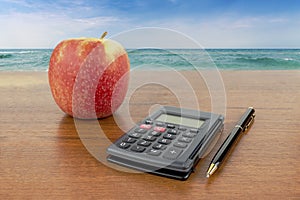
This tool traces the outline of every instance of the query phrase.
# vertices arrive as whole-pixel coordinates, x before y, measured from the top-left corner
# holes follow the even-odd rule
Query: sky
[[[109,35],[113,36],[125,32],[146,27],[153,27],[171,30],[189,37],[205,48],[300,48],[300,1],[296,0],[183,0],[93,0],[86,1],[78,0],[64,0],[60,1],[50,0],[0,0],[0,48],[54,48],[59,41],[70,38],[83,37],[100,37],[104,31],[108,31]],[[130,43],[135,46],[134,39]],[[137,36],[142,38],[144,34]],[[172,36],[168,39],[172,42]]]

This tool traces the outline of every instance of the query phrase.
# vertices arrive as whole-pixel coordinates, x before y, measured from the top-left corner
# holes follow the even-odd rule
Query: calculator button
[[[166,128],[164,127],[156,126],[155,128],[154,126],[154,131],[161,132],[165,132]]]
[[[182,142],[175,142],[174,145],[176,147],[182,148],[186,148],[187,146],[187,144]]]
[[[140,138],[141,136],[141,134],[134,132],[132,132],[128,134],[129,137],[136,138]]]
[[[132,143],[136,142],[136,139],[134,139],[130,137],[126,137],[121,141],[128,143]]]
[[[150,146],[151,143],[147,141],[143,140],[140,140],[140,142],[139,140],[137,144],[141,146],[147,147]]]
[[[179,132],[178,131],[174,129],[171,129],[167,131],[169,133],[175,135]]]
[[[178,130],[185,131],[188,129],[184,127],[178,127]]]
[[[171,147],[167,149],[163,155],[164,158],[173,160],[177,158],[182,152],[184,150],[175,147]]]
[[[192,140],[191,138],[183,137],[182,137],[177,140],[180,142],[190,143]]]
[[[158,140],[158,143],[165,144],[170,144],[171,142],[171,140],[167,139],[162,139],[162,138]]]
[[[157,144],[155,144],[151,147],[154,149],[159,149],[163,150],[167,147],[165,145],[156,143]]]
[[[147,132],[147,129],[139,128],[138,128],[134,130],[134,132],[143,134]]]
[[[157,122],[156,125],[161,127],[165,125],[164,124],[160,122]]]
[[[196,136],[196,134],[195,133],[187,132],[181,135],[185,137],[192,138]]]
[[[167,128],[169,128],[174,129],[175,127],[175,125],[171,124],[167,124]]]
[[[149,134],[157,137],[161,135],[161,133],[156,131],[153,131]]]
[[[143,136],[142,139],[144,139],[144,140],[152,142],[156,140],[156,137],[149,135],[145,136]]]
[[[148,119],[149,120],[145,120],[145,124],[153,124],[153,121]]]
[[[190,132],[194,133],[198,133],[198,129],[190,129]]]
[[[131,145],[125,142],[120,142],[122,143],[118,144],[119,147],[123,149],[126,149]]]
[[[142,124],[141,123],[140,128],[149,130],[150,129],[153,127],[149,124]]]
[[[147,154],[155,156],[159,156],[161,153],[161,151],[154,149],[150,149],[147,153]]]
[[[141,153],[145,151],[146,148],[139,146],[136,145],[132,146],[130,150],[133,151]]]
[[[176,138],[174,135],[170,134],[166,134],[162,137],[166,139],[171,139],[172,140]]]

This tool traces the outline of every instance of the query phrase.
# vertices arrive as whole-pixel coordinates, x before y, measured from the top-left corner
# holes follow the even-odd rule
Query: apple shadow
[[[82,161],[84,159],[88,160],[91,156],[97,160],[97,163],[101,163],[106,166],[120,171],[134,173],[142,173],[117,165],[113,164],[107,161],[107,156],[106,149],[124,133],[118,126],[114,118],[116,115],[100,119],[77,119],[72,117],[68,115],[64,115],[61,120],[58,127],[57,132],[57,138],[60,142],[59,149],[59,154],[66,156],[70,159],[69,157],[76,157],[76,162]],[[79,159],[79,157],[83,159]]]

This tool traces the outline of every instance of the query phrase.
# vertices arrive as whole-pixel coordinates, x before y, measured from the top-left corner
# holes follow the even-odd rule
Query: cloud
[[[178,0],[166,0],[169,2],[174,4],[178,3]]]
[[[115,23],[119,23],[119,18],[111,16],[101,16],[86,18],[71,18],[70,16],[63,14],[43,13],[40,12],[36,13],[12,13],[4,15],[0,15],[0,26],[2,30],[0,34],[0,47],[3,48],[9,47],[10,48],[36,47],[47,48],[53,48],[56,43],[63,39],[70,37],[92,36],[95,32],[99,31],[98,35],[100,35],[101,29],[105,29]]]
[[[193,38],[203,46],[207,48],[213,48],[218,47],[222,48],[273,47],[300,47],[300,14],[281,14],[271,15],[245,14],[229,13],[229,11],[211,15],[207,12],[203,14],[193,13],[191,15],[180,13],[173,15],[164,15],[162,10],[160,16],[150,17],[142,12],[138,9],[150,6],[144,1],[135,1],[138,12],[129,6],[134,3],[125,4],[118,2],[109,5],[108,1],[101,1],[86,3],[86,1],[80,0],[68,1],[70,0],[56,1],[37,1],[33,3],[29,3],[29,1],[13,0],[2,0],[2,2],[15,6],[8,7],[2,6],[0,9],[0,48],[52,48],[61,40],[74,37],[99,37],[103,31],[108,31],[110,36],[126,30],[143,27],[155,27],[168,28],[185,34]],[[156,41],[155,44],[166,44],[170,47],[174,47],[176,38],[158,37],[161,38],[168,38],[163,41]],[[131,46],[135,46],[142,38],[147,39],[147,36],[131,38]],[[166,0],[174,4],[180,3],[178,0]],[[154,37],[150,37],[147,45],[151,45],[150,42]],[[145,4],[140,6],[139,2]]]
[[[33,4],[23,0],[2,0],[2,2],[7,3],[8,3],[20,6],[27,7],[33,7]]]
[[[175,30],[163,28],[155,27],[142,27],[139,28],[128,30],[112,36],[113,39],[121,43],[124,47],[129,49],[134,48],[172,48],[201,48],[196,41],[189,37],[185,34],[181,32]]]
[[[223,15],[208,18],[201,18],[197,19],[187,18],[178,18],[158,20],[154,20],[147,23],[151,26],[169,28],[184,33],[193,38],[206,48],[251,48],[294,47],[300,47],[300,34],[296,34],[300,32],[300,20],[295,19],[300,19],[300,15],[280,16],[245,16]]]

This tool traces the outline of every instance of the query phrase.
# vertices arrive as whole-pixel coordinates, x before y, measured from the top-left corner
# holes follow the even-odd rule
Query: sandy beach
[[[226,95],[226,111],[225,130],[218,143],[222,142],[242,113],[248,106],[253,106],[257,112],[256,120],[251,130],[241,141],[216,180],[211,182],[203,178],[212,154],[200,164],[198,171],[185,185],[180,182],[149,175],[138,175],[121,173],[102,165],[89,154],[82,145],[74,127],[73,120],[58,109],[51,95],[46,72],[0,72],[0,114],[0,164],[0,198],[17,198],[64,197],[75,198],[78,194],[82,195],[91,192],[97,192],[94,197],[100,197],[101,193],[105,193],[106,197],[114,199],[127,195],[135,190],[141,191],[146,188],[156,198],[162,198],[168,194],[175,193],[180,197],[189,192],[191,198],[195,192],[193,188],[202,192],[203,197],[219,197],[226,194],[229,189],[241,198],[246,197],[292,198],[296,198],[300,196],[299,173],[299,149],[300,139],[299,134],[300,120],[300,70],[279,71],[272,70],[268,71],[221,71]],[[135,92],[130,98],[131,111],[135,120],[139,120],[146,116],[152,104],[161,104],[178,105],[176,98],[169,89],[156,85],[146,85]],[[182,74],[189,80],[198,98],[201,109],[211,111],[211,100],[208,89],[203,80],[199,81],[192,71],[186,71]],[[112,127],[113,133],[107,136],[114,141],[119,135],[116,128]],[[161,182],[173,185],[160,194],[160,187],[165,187]],[[129,181],[126,190],[113,191],[117,188],[125,187],[122,183]],[[102,123],[112,124],[113,118],[105,118]],[[179,85],[175,86],[185,95],[185,88]],[[113,180],[117,177],[119,182]],[[160,74],[166,78],[172,78]],[[235,182],[229,182],[234,178]]]

